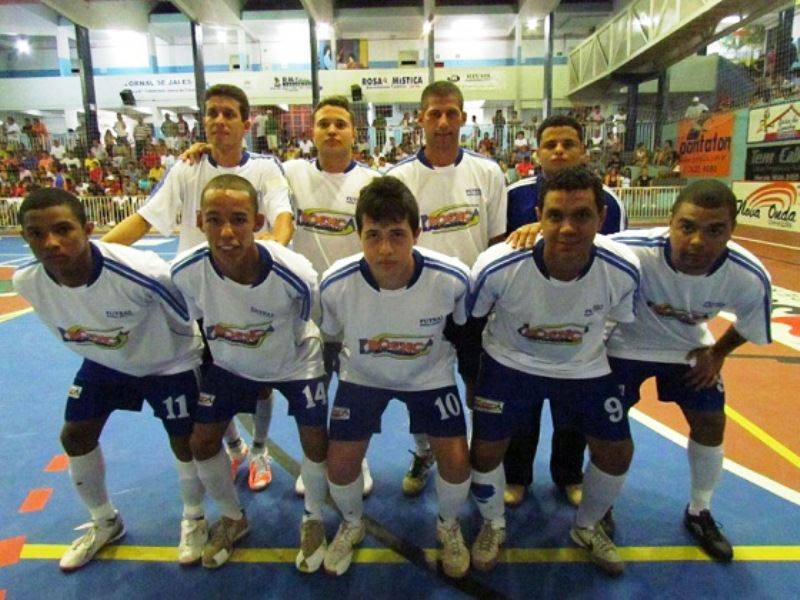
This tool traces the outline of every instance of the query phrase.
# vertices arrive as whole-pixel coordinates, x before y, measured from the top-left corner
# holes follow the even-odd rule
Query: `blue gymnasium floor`
[[[218,571],[180,568],[174,560],[180,514],[173,460],[159,422],[147,413],[116,413],[109,421],[103,439],[110,495],[125,519],[128,535],[102,557],[76,573],[65,575],[58,570],[57,559],[76,534],[71,529],[89,519],[63,472],[45,472],[46,465],[62,451],[58,442],[65,392],[80,361],[50,335],[31,313],[0,322],[0,384],[5,391],[0,398],[0,408],[7,417],[0,428],[0,455],[6,459],[0,480],[0,598],[87,598],[378,598],[543,597],[574,598],[797,598],[800,587],[800,510],[796,496],[783,499],[727,471],[714,499],[714,514],[736,547],[736,559],[730,566],[713,563],[695,547],[680,523],[689,482],[684,449],[634,420],[632,425],[637,451],[626,485],[615,507],[617,542],[629,564],[623,577],[612,581],[595,567],[569,541],[568,530],[574,511],[554,493],[547,468],[550,428],[543,431],[533,490],[521,507],[508,511],[508,541],[500,565],[490,574],[471,573],[463,582],[452,582],[431,568],[425,558],[434,556],[435,493],[431,483],[419,499],[406,499],[399,490],[411,445],[405,408],[393,401],[383,418],[384,434],[374,437],[368,453],[376,488],[365,504],[370,530],[348,573],[341,578],[299,574],[294,565],[302,503],[292,492],[300,454],[294,423],[286,416],[286,400],[277,400],[271,431],[274,481],[266,491],[253,495],[240,472],[237,485],[251,524],[251,532],[241,543],[231,562]],[[20,264],[26,252],[17,238],[0,238],[0,264]],[[52,494],[41,511],[19,512],[31,490],[52,488]],[[471,502],[463,511],[464,532],[469,544],[481,522]],[[330,539],[339,521],[332,507],[325,518]],[[170,244],[153,246],[169,257]],[[9,551],[23,537],[22,551]]]

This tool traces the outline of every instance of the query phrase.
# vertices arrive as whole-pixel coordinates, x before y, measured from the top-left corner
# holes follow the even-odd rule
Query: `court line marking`
[[[0,316],[0,324],[5,322],[24,315],[28,313],[33,312],[33,308],[28,308],[22,309],[9,313]]]
[[[735,240],[741,240],[780,248],[787,249],[799,252],[800,248],[795,246],[766,241],[757,239],[734,235],[733,238]]]
[[[795,467],[800,468],[800,457],[764,430],[727,404],[726,403],[725,410],[726,415],[742,427],[757,439],[789,462]]]

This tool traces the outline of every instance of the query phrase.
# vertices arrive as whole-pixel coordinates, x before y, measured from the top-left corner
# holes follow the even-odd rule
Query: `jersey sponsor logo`
[[[348,407],[334,406],[331,412],[331,420],[350,420],[350,410]]]
[[[213,406],[215,400],[215,396],[216,395],[204,392],[200,392],[198,399],[198,406],[210,407]]]
[[[268,311],[260,309],[256,307],[251,306],[250,308],[250,312],[269,319],[273,319],[274,318],[274,314]]]
[[[479,223],[479,211],[476,206],[467,204],[446,206],[431,213],[421,215],[422,231],[434,233],[464,229],[472,227]]]
[[[539,343],[577,345],[582,343],[584,334],[588,332],[589,327],[584,325],[572,324],[540,325],[531,325],[526,323],[517,330],[521,335],[534,342]]]
[[[604,308],[604,304],[596,304],[591,307],[593,308],[588,308],[584,310],[584,317],[588,317],[592,316],[595,312],[600,311]]]
[[[481,397],[476,397],[474,403],[474,410],[486,413],[497,414],[502,414],[503,410],[504,402],[500,401],[492,400]]]
[[[76,385],[71,385],[68,391],[68,398],[73,399],[79,399],[82,393],[82,386]]]
[[[402,359],[413,359],[428,354],[433,345],[433,338],[422,336],[397,336],[389,334],[381,334],[369,339],[363,338],[359,339],[359,354]]]
[[[133,316],[133,310],[106,310],[105,314],[107,318],[115,319],[119,319]]]
[[[479,197],[483,194],[482,193],[480,188],[470,188],[465,190],[465,193],[467,197]]]
[[[682,323],[689,325],[694,325],[707,321],[713,316],[707,313],[676,308],[668,303],[657,304],[648,300],[647,305],[658,317],[668,319],[674,319]]]
[[[245,346],[251,348],[258,348],[263,342],[274,330],[270,323],[266,323],[242,326],[238,326],[224,323],[219,323],[206,327],[206,337],[209,342],[217,340],[235,345]]]
[[[129,332],[120,328],[93,331],[78,325],[74,325],[66,329],[58,328],[60,334],[63,341],[67,343],[72,343],[80,345],[94,345],[106,349],[111,349],[116,350],[122,348],[127,342],[129,338]]]
[[[334,235],[348,235],[355,232],[356,228],[354,216],[343,212],[333,211],[326,211],[322,209],[297,209],[297,226],[323,234]]]
[[[419,323],[420,327],[424,327],[435,326],[439,324],[443,321],[444,317],[440,315],[439,316],[424,318],[420,318]]]

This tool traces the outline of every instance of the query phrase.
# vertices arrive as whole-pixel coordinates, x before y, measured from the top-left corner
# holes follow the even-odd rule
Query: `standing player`
[[[463,96],[458,86],[446,81],[430,83],[423,91],[418,119],[425,133],[425,146],[415,155],[400,163],[387,173],[406,183],[419,204],[421,223],[418,245],[455,257],[471,267],[479,253],[504,238],[506,228],[506,201],[504,175],[495,161],[460,148],[460,129],[466,122]],[[480,352],[480,334],[485,320],[470,320],[464,328],[455,328],[450,322],[446,330],[449,337],[457,335],[458,369],[465,383],[468,405],[473,394]],[[416,449],[402,485],[404,494],[416,497],[425,487],[428,472],[434,462],[430,447],[424,435],[416,435],[415,439]]]
[[[198,164],[175,163],[151,194],[146,204],[136,213],[125,219],[103,237],[104,241],[129,245],[140,239],[154,226],[164,235],[170,235],[179,221],[180,234],[178,250],[180,252],[204,242],[205,237],[196,224],[196,216],[199,211],[198,203],[204,186],[214,177],[223,174],[237,174],[249,180],[259,193],[259,212],[265,216],[265,228],[259,236],[263,239],[273,239],[285,245],[291,240],[293,229],[293,217],[287,182],[276,159],[271,156],[252,154],[243,150],[242,142],[246,133],[251,128],[249,100],[239,87],[218,83],[207,90],[205,96],[204,126],[208,140],[209,153],[199,158]],[[250,464],[249,486],[255,490],[263,489],[271,480],[269,457],[265,443],[272,407],[271,398],[258,406],[259,413],[255,419],[254,446]],[[230,429],[226,436],[234,474],[248,454],[248,449],[236,430],[235,422],[231,421]]]
[[[274,242],[255,242],[255,234],[263,225],[264,216],[258,212],[258,194],[250,182],[236,175],[221,175],[211,180],[201,194],[201,211],[197,221],[209,241],[176,257],[171,277],[186,299],[192,316],[202,320],[213,363],[203,376],[191,444],[202,484],[221,509],[222,518],[211,527],[202,558],[203,566],[216,569],[229,559],[235,542],[249,532],[249,524],[240,505],[220,443],[229,420],[238,412],[254,412],[260,391],[266,387],[278,389],[289,401],[289,414],[296,418],[304,457],[301,469],[306,486],[305,511],[301,528],[301,548],[295,563],[300,571],[311,572],[319,568],[325,552],[325,537],[321,511],[327,494],[325,472],[327,404],[319,329],[309,318],[317,293],[317,275],[306,259]]]
[[[707,553],[717,560],[731,561],[734,550],[718,528],[710,512],[711,498],[722,471],[725,397],[720,371],[726,357],[747,340],[759,344],[770,343],[771,288],[769,275],[756,257],[731,240],[737,212],[735,196],[727,186],[715,180],[703,180],[692,183],[682,190],[673,206],[669,227],[618,234],[615,239],[627,245],[641,260],[642,278],[637,317],[633,323],[619,323],[608,341],[608,352],[616,382],[624,387],[624,400],[628,406],[638,401],[640,384],[655,376],[659,399],[679,404],[690,427],[688,454],[691,476],[691,493],[684,517],[685,526]],[[737,319],[716,342],[706,323],[723,310],[736,313]]]
[[[203,493],[189,446],[194,408],[197,401],[196,369],[200,363],[202,345],[198,331],[188,320],[186,308],[170,281],[168,265],[154,254],[88,240],[94,225],[87,222],[82,202],[68,192],[53,188],[36,190],[23,201],[19,211],[22,234],[38,261],[14,272],[14,288],[31,303],[48,328],[72,350],[85,358],[69,391],[61,440],[70,462],[70,479],[92,519],[87,532],[75,541],[59,561],[61,570],[74,571],[89,562],[101,548],[120,539],[126,533],[121,517],[109,499],[105,481],[105,468],[99,439],[109,415],[116,410],[140,411],[145,398],[166,429],[178,470],[183,509],[178,561],[186,565],[198,560],[205,528],[202,503]]]
[[[541,165],[542,175],[524,179],[508,187],[508,229],[510,234],[526,224],[537,221],[536,208],[542,186],[546,180],[565,168],[577,167],[585,162],[586,152],[583,142],[583,128],[577,120],[570,116],[556,115],[543,120],[536,133],[538,148],[537,155]],[[584,454],[586,443],[580,432],[564,430],[553,434],[550,464],[551,477],[558,488],[563,492],[570,503],[576,506],[581,502]],[[517,506],[523,501],[526,490],[532,482],[533,463],[539,439],[541,413],[534,421],[530,432],[520,432],[512,438],[504,460],[506,479],[505,501],[510,506]],[[627,220],[622,203],[609,187],[604,186],[602,192],[607,214],[599,232],[603,234],[615,233],[627,228]]]
[[[469,569],[469,554],[462,536],[457,515],[469,492],[469,465],[462,405],[455,382],[453,346],[442,337],[448,315],[458,324],[466,322],[465,301],[468,288],[468,269],[460,261],[414,245],[420,233],[419,209],[408,188],[392,176],[375,180],[361,191],[356,209],[356,224],[364,252],[336,262],[323,276],[321,290],[323,331],[330,335],[343,335],[339,383],[330,420],[330,442],[327,461],[330,492],[344,519],[325,556],[325,572],[341,576],[350,566],[354,546],[364,539],[361,463],[372,435],[381,431],[381,415],[391,399],[398,398],[408,406],[412,432],[426,433],[439,466],[436,483],[439,506],[436,537],[443,545],[442,561],[444,573],[451,577],[463,577]]]
[[[355,207],[360,190],[380,173],[353,161],[352,150],[356,134],[354,125],[355,119],[347,99],[341,95],[322,99],[313,112],[314,127],[313,138],[318,158],[310,161],[302,159],[287,161],[283,166],[292,191],[296,207],[296,231],[293,244],[295,250],[310,260],[317,273],[322,274],[337,260],[359,252],[360,246],[355,224]],[[325,370],[328,378],[338,370],[338,355],[342,345],[338,339],[326,337],[324,343]],[[369,495],[374,484],[365,459],[362,465],[364,480],[364,494]],[[300,496],[304,491],[302,477],[298,477],[294,488]]]
[[[620,492],[633,450],[625,408],[617,396],[605,352],[604,337],[606,320],[632,321],[639,277],[638,260],[626,247],[597,235],[605,215],[600,181],[584,168],[564,169],[544,181],[537,209],[542,237],[531,249],[515,250],[505,243],[483,252],[471,271],[471,313],[479,317],[494,313],[483,334],[484,353],[474,407],[472,444],[473,478],[472,491],[485,522],[472,548],[472,565],[481,571],[493,568],[506,535],[503,496],[505,477],[502,461],[512,433],[526,429],[539,414],[545,397],[550,401],[554,430],[575,429],[586,435],[591,455],[585,478],[585,489],[570,536],[602,568],[614,576],[623,573],[623,562],[599,522]]]

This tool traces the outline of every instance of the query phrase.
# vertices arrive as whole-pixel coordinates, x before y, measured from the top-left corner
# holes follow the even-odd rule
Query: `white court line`
[[[725,457],[723,464],[724,469],[783,499],[800,506],[800,493],[769,478],[745,467]],[[688,438],[670,428],[633,407],[629,413],[630,417],[663,437],[684,448],[688,447]]]
[[[800,251],[800,247],[788,245],[772,242],[739,236],[734,235],[733,238],[735,240],[741,240],[749,242],[781,248],[791,250]]]
[[[33,311],[33,308],[26,308],[3,315],[0,315],[0,324],[5,322],[24,315]]]

